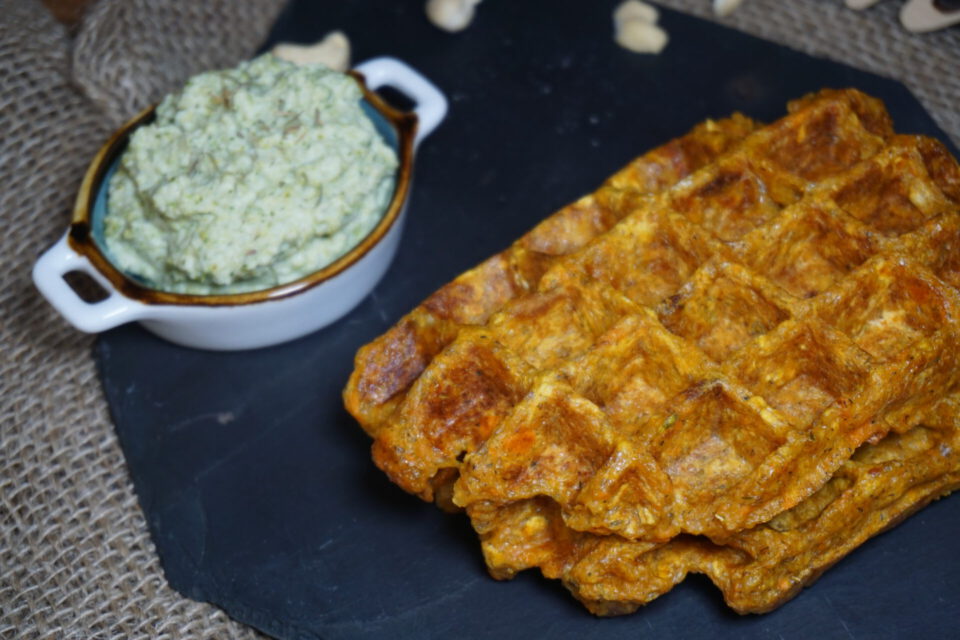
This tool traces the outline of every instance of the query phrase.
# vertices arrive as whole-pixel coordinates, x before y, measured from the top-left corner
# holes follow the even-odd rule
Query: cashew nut
[[[655,8],[638,0],[626,0],[617,7],[613,14],[615,30],[614,40],[617,44],[631,51],[642,53],[658,53],[663,50],[669,39],[667,33],[656,24],[659,14]]]
[[[621,46],[629,50],[640,53],[660,53],[668,42],[668,35],[663,29],[656,25],[636,20],[628,20],[620,25],[615,34],[615,41]]]
[[[635,19],[651,24],[656,24],[659,18],[659,13],[656,8],[639,0],[626,0],[619,5],[615,10],[613,14],[613,19],[615,24],[623,23],[628,20]]]
[[[475,6],[482,0],[427,0],[425,10],[430,21],[436,26],[450,32],[456,32],[465,29],[471,22],[475,14]]]
[[[350,65],[350,44],[346,35],[340,31],[333,31],[320,41],[312,45],[300,45],[288,43],[282,43],[275,46],[271,51],[275,56],[299,65],[314,64],[322,64],[336,71],[346,71]]]

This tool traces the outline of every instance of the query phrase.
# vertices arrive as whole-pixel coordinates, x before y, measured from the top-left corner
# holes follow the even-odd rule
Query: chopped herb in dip
[[[157,106],[155,121],[136,130],[109,184],[108,209],[104,222],[108,253],[119,268],[164,291],[197,294],[220,294],[257,290],[296,280],[329,264],[358,244],[379,222],[392,196],[398,162],[395,151],[386,145],[360,105],[362,93],[354,78],[317,65],[298,66],[266,54],[231,70],[205,73],[193,77],[180,92],[170,95]]]

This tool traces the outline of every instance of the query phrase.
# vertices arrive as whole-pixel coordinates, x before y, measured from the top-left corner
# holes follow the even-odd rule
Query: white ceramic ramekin
[[[378,58],[357,66],[353,72],[364,89],[365,107],[386,141],[396,149],[400,160],[395,191],[382,220],[360,244],[328,266],[297,281],[261,291],[240,294],[204,296],[168,293],[150,289],[115,268],[102,248],[102,217],[106,207],[106,178],[125,147],[131,131],[153,118],[153,108],[146,110],[118,130],[96,155],[86,174],[77,198],[72,222],[66,234],[39,258],[32,271],[35,284],[48,301],[74,326],[86,332],[100,332],[136,320],[153,333],[180,345],[213,350],[234,350],[256,348],[292,340],[326,326],[351,310],[367,295],[385,273],[396,252],[401,234],[412,177],[414,154],[419,143],[443,120],[447,109],[446,99],[434,85],[404,63],[390,58]],[[103,301],[86,303],[63,278],[65,274],[76,271],[87,273],[109,294]],[[417,104],[411,113],[398,112],[372,92],[385,85],[396,88]]]

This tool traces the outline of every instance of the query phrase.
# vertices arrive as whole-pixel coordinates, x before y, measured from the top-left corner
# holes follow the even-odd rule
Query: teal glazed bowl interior
[[[40,292],[72,325],[85,332],[100,332],[128,322],[137,322],[161,337],[185,346],[217,350],[249,349],[278,344],[320,329],[346,314],[365,298],[389,268],[400,240],[413,173],[414,153],[417,145],[441,123],[447,112],[447,99],[434,85],[406,64],[391,58],[377,58],[361,64],[352,72],[364,93],[360,105],[385,143],[395,150],[399,161],[392,197],[372,231],[342,256],[322,268],[291,282],[249,292],[205,295],[173,293],[152,288],[149,283],[118,268],[105,241],[105,220],[109,210],[109,181],[116,171],[132,131],[153,119],[154,108],[146,109],[120,128],[98,151],[85,175],[76,200],[71,224],[66,234],[40,257],[33,269],[33,279]],[[63,278],[70,272],[82,272],[91,277],[106,293],[106,299],[88,303]],[[414,107],[408,112],[391,107],[375,90],[390,85],[412,100]]]
[[[118,168],[130,137],[137,128],[150,124],[154,118],[154,108],[147,109],[124,127],[104,157],[106,169],[93,183],[94,197],[85,214],[79,197],[70,239],[85,245],[88,252],[92,249],[102,260],[93,259],[94,263],[106,263],[105,276],[126,295],[147,302],[158,302],[178,304],[235,304],[289,295],[319,282],[352,263],[358,256],[355,249],[369,245],[368,240],[382,236],[386,226],[392,224],[407,195],[412,161],[411,145],[417,122],[415,116],[395,109],[366,87],[361,75],[353,73],[365,94],[360,103],[362,110],[373,124],[378,135],[396,153],[400,163],[396,172],[394,192],[377,225],[356,247],[328,265],[295,281],[255,291],[233,294],[215,294],[205,295],[173,293],[154,289],[150,283],[137,275],[122,270],[112,255],[105,238],[105,219],[109,211],[109,186],[111,178]]]
[[[96,193],[89,216],[90,235],[95,246],[115,270],[144,289],[152,289],[151,283],[136,274],[125,271],[120,268],[118,262],[111,253],[105,237],[105,219],[109,211],[109,187],[111,179],[118,168],[129,142],[129,138],[138,127],[149,125],[154,119],[153,109],[149,109],[149,114],[132,127],[121,143],[114,151],[106,170],[96,187]],[[364,113],[373,124],[377,133],[386,144],[401,158],[401,147],[397,126],[370,102],[370,98],[366,95],[359,103]],[[400,187],[402,165],[396,170],[394,193],[381,216],[381,220],[385,217]],[[365,94],[369,94],[361,78],[357,79]],[[394,112],[394,117],[404,117],[400,112]],[[373,235],[377,230],[376,226],[368,235]],[[230,293],[215,297],[230,297]],[[383,101],[382,106],[392,109]],[[187,295],[185,294],[168,294],[172,295]]]

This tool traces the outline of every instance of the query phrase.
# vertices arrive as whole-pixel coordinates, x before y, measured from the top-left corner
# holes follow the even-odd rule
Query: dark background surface
[[[399,57],[435,82],[451,100],[448,118],[420,149],[405,235],[393,267],[371,296],[343,320],[307,338],[275,348],[239,353],[210,353],[175,347],[132,325],[103,335],[96,349],[104,386],[135,486],[170,583],[188,597],[214,602],[234,617],[281,638],[560,637],[583,638],[811,638],[956,637],[960,615],[960,498],[941,501],[854,552],[793,601],[765,616],[740,617],[726,609],[718,591],[698,575],[633,615],[610,619],[593,618],[561,586],[529,572],[506,584],[487,577],[476,538],[464,516],[450,517],[395,488],[370,462],[368,439],[341,406],[340,395],[357,348],[382,332],[437,287],[504,246],[553,210],[587,192],[635,155],[682,133],[703,119],[739,111],[769,121],[783,114],[786,101],[822,87],[854,86],[885,99],[900,132],[942,135],[909,92],[897,83],[804,55],[694,18],[664,11],[661,20],[672,40],[661,56],[640,56],[618,48],[612,41],[611,2],[537,0],[484,2],[469,30],[453,36],[428,25],[420,1],[358,0],[346,2],[293,2],[277,24],[271,40],[311,42],[337,27],[351,36],[355,62],[381,55]]]

